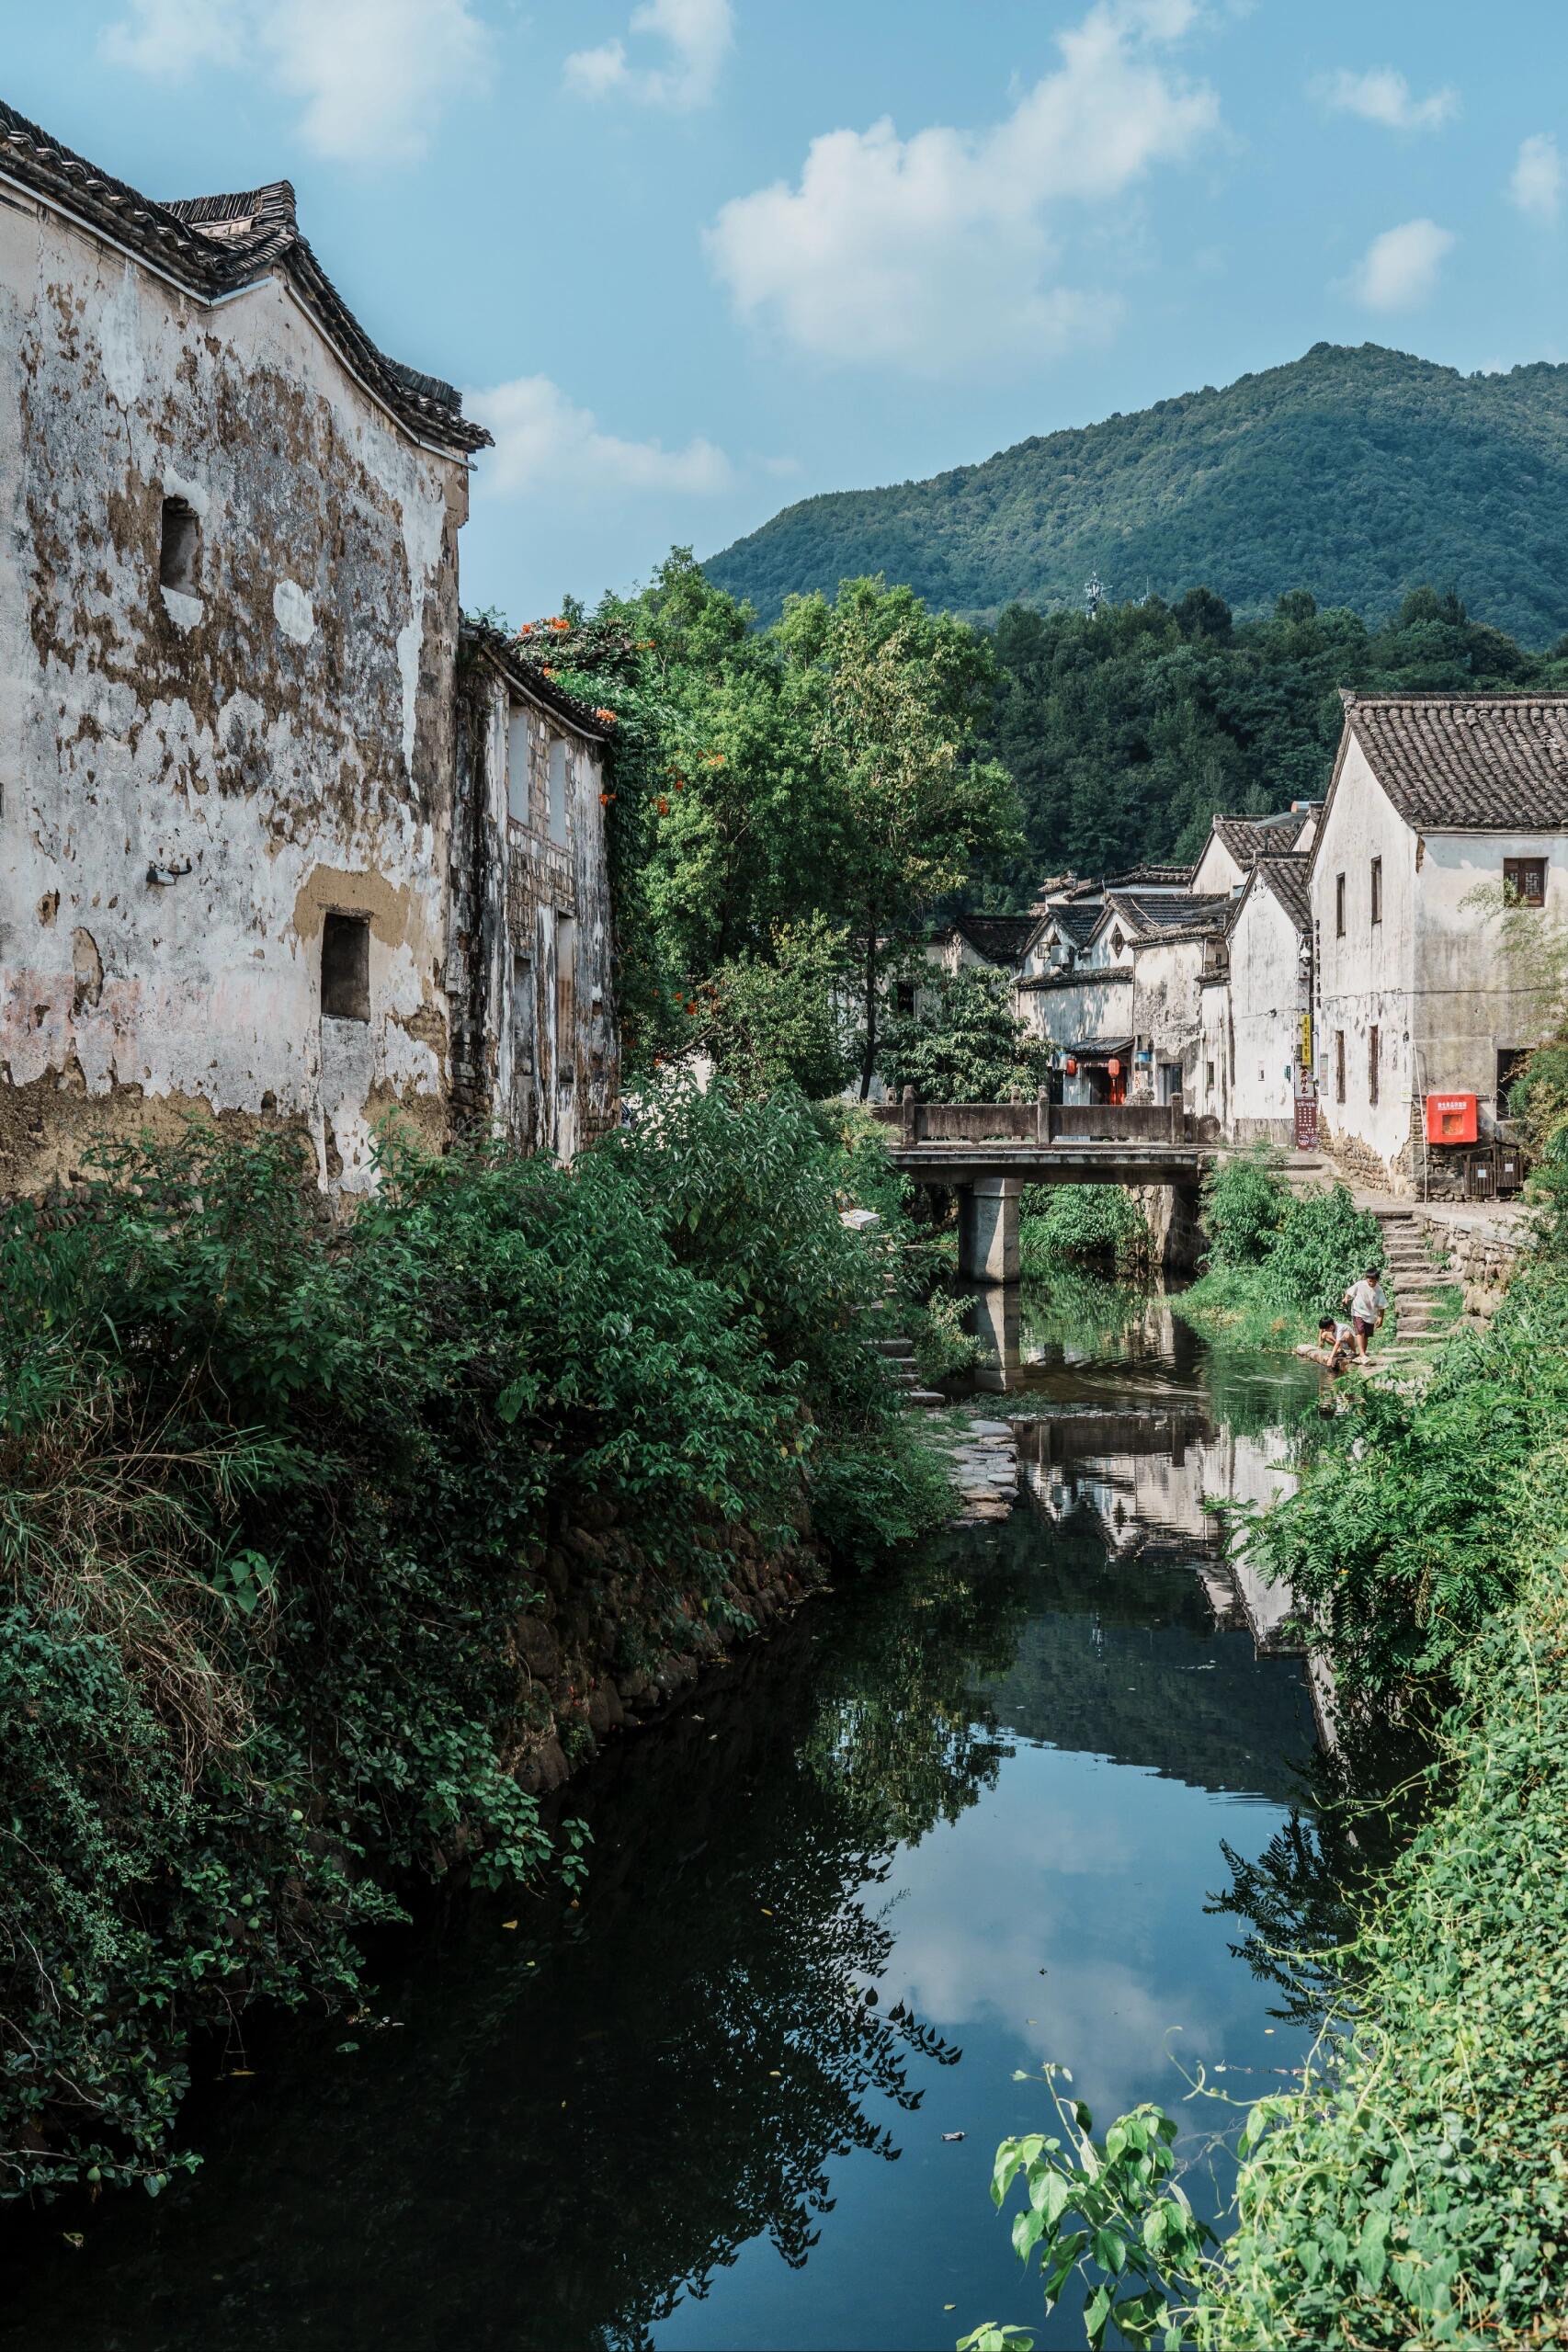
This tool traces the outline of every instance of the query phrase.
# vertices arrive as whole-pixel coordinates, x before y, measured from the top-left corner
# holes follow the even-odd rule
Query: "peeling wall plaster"
[[[95,1131],[133,1131],[156,1103],[294,1121],[313,1138],[323,1180],[365,1182],[373,1119],[395,1104],[437,1132],[449,1088],[446,907],[453,787],[452,694],[458,624],[456,536],[467,509],[464,461],[420,448],[358,388],[278,278],[211,312],[48,213],[0,210],[0,1188],[66,1175]],[[352,1039],[324,1035],[319,988],[321,916],[328,908],[369,915],[372,1018]],[[162,501],[176,494],[200,517],[197,596],[159,588]]]

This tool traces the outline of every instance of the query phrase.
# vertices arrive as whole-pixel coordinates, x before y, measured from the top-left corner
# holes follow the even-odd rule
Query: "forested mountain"
[[[1292,363],[1082,428],[1028,439],[986,460],[921,482],[802,500],[706,563],[708,576],[772,619],[789,592],[835,589],[841,579],[879,573],[941,608],[990,620],[1009,602],[1081,608],[1085,581],[1096,570],[1119,601],[1153,590],[1169,599],[1202,581],[1244,616],[1267,613],[1281,590],[1304,587],[1319,600],[1380,620],[1418,583],[1457,584],[1473,615],[1539,646],[1568,630],[1568,367],[1536,363],[1502,375],[1470,375],[1378,347],[1318,346]]]
[[[1071,867],[1095,875],[1198,853],[1215,812],[1254,813],[1324,794],[1342,726],[1339,689],[1467,692],[1568,689],[1568,643],[1539,655],[1469,616],[1458,596],[1420,587],[1376,631],[1346,609],[1324,609],[1302,589],[1282,595],[1267,619],[1237,622],[1221,597],[1197,587],[1169,607],[1158,598],[1110,608],[1096,617],[1012,607],[1002,614],[991,642],[994,659],[994,715],[985,747],[1015,778],[1022,808],[1027,852],[1007,875],[994,875],[977,895],[989,905],[1027,908],[1043,874]]]

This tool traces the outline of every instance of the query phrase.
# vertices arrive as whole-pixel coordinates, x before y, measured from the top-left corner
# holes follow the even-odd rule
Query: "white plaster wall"
[[[1041,987],[1020,987],[1017,997],[1020,1011],[1035,1033],[1062,1050],[1082,1041],[1124,1037],[1131,1034],[1133,990],[1130,968],[1114,975],[1080,967],[1066,983]],[[1067,1080],[1066,1101],[1089,1100],[1087,1091],[1074,1092],[1074,1080]]]
[[[445,1082],[444,873],[451,771],[450,674],[457,623],[456,534],[467,500],[462,461],[423,450],[355,383],[278,278],[210,312],[51,215],[0,208],[0,1058],[10,1090],[31,1089],[25,1120],[12,1119],[0,1181],[28,1181],[20,1127],[75,1150],[81,1108],[132,1088],[135,1099],[296,1118],[314,1135],[322,1174],[364,1182],[377,1095],[419,1099],[437,1117]],[[318,987],[322,915],[329,907],[371,919],[371,1024],[351,1041],[323,1036]],[[166,598],[156,576],[162,499],[177,492],[202,517],[200,597]]]
[[[1230,933],[1230,1012],[1234,1032],[1235,1081],[1230,1096],[1230,1116],[1233,1121],[1271,1121],[1291,1128],[1294,1118],[1294,1074],[1300,1034],[1301,935],[1277,897],[1260,881],[1254,881]]]
[[[1150,1049],[1150,1062],[1137,1064],[1136,1095],[1138,1099],[1154,1099],[1159,1064],[1173,1063],[1179,1067],[1184,1102],[1196,1108],[1200,1074],[1199,1066],[1202,1029],[1200,986],[1206,944],[1199,938],[1177,941],[1154,940],[1137,946],[1132,956],[1134,979],[1131,1023],[1138,1050]]]
[[[1354,734],[1319,835],[1311,873],[1311,894],[1317,944],[1317,1056],[1321,1118],[1335,1134],[1355,1138],[1391,1169],[1409,1141],[1414,1076],[1413,993],[1415,967],[1415,836],[1400,818],[1375,778]],[[1375,1108],[1369,1101],[1369,1030],[1375,1025],[1381,1030],[1380,1099]],[[1369,921],[1370,860],[1382,858],[1382,921],[1375,926]],[[1335,884],[1340,872],[1346,877],[1346,929],[1343,939],[1335,935]],[[1346,1102],[1336,1096],[1335,1039],[1346,1034]]]
[[[1223,1126],[1228,1126],[1230,1098],[1231,1003],[1228,981],[1213,977],[1201,984],[1199,994],[1200,1028],[1199,1060],[1195,1107],[1203,1116],[1219,1119]]]
[[[1217,834],[1212,832],[1194,869],[1188,888],[1193,895],[1226,895],[1238,889],[1245,879],[1244,870]]]
[[[1478,891],[1500,887],[1506,858],[1544,858],[1548,862],[1544,923],[1555,928],[1568,922],[1568,834],[1431,834],[1425,836],[1421,869],[1415,881],[1416,912],[1414,1040],[1418,1050],[1420,1091],[1471,1091],[1482,1097],[1483,1120],[1494,1104],[1497,1051],[1539,1043],[1550,1033],[1554,1007],[1527,956],[1503,953],[1498,918],[1465,903]]]

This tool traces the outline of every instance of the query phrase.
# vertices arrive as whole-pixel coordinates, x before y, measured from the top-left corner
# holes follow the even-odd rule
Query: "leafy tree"
[[[911,592],[864,580],[845,583],[834,606],[818,597],[792,601],[778,631],[788,657],[798,668],[813,710],[813,741],[832,815],[835,896],[858,941],[864,1027],[860,1092],[864,1099],[876,1067],[885,975],[937,901],[964,886],[976,866],[1017,846],[1017,806],[1011,780],[998,761],[979,756],[978,740],[990,664],[983,645],[963,624],[928,614]]]
[[[918,985],[914,1011],[891,1019],[884,1037],[881,1066],[895,1093],[911,1085],[924,1100],[934,1102],[990,1102],[1032,1098],[1042,1082],[1051,1054],[1047,1042],[1033,1036],[1013,1009],[1011,982],[1006,973],[987,967],[966,966],[952,973],[926,974]]]
[[[773,936],[770,957],[747,953],[722,963],[705,990],[709,1010],[703,1039],[718,1068],[747,1096],[765,1095],[788,1083],[815,1099],[838,1094],[847,1073],[841,992],[847,962],[843,935],[821,915],[798,924],[780,926]]]

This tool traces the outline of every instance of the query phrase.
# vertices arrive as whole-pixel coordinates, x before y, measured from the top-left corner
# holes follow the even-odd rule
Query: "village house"
[[[1233,1142],[1290,1144],[1297,1140],[1295,1103],[1312,1101],[1311,1035],[1312,923],[1307,856],[1291,853],[1258,857],[1239,891],[1200,981],[1201,1071],[1191,1101],[1197,1110],[1218,1120]]]
[[[1188,886],[1195,894],[1238,895],[1258,858],[1266,855],[1304,854],[1312,848],[1322,804],[1318,802],[1297,801],[1287,810],[1260,816],[1242,817],[1215,813],[1209,840],[1191,871]]]
[[[1017,996],[1022,1018],[1054,1046],[1065,1104],[1170,1101],[1193,1083],[1201,1032],[1199,984],[1207,937],[1221,921],[1227,901],[1221,896],[1196,898],[1185,886],[1185,869],[1159,869],[1157,881],[1132,876],[1107,885],[1089,923],[1082,901],[1074,902],[1068,923],[1060,908],[1043,920],[1053,938],[1052,960],[1019,979]]]
[[[1498,909],[1506,894],[1526,917],[1559,926],[1568,917],[1568,698],[1346,694],[1342,736],[1311,858],[1319,1133],[1342,1167],[1400,1191],[1454,1188],[1463,1143],[1495,1134],[1511,1077],[1525,1051],[1547,1036],[1556,1011],[1542,967],[1504,950]]]
[[[472,455],[488,441],[449,385],[388,359],[358,325],[300,231],[290,184],[164,204],[143,199],[0,106],[0,341],[6,381],[0,439],[0,653],[7,689],[0,702],[0,1189],[28,1188],[71,1174],[96,1139],[170,1129],[193,1111],[237,1130],[278,1122],[309,1140],[323,1184],[351,1191],[370,1182],[377,1125],[399,1119],[437,1146],[468,1104],[520,1139],[562,1145],[601,1118],[615,1080],[601,888],[585,889],[581,860],[603,856],[594,722],[510,676],[504,692],[526,710],[528,820],[489,812],[490,838],[475,838],[472,792],[460,813],[458,544]],[[467,862],[504,878],[508,910],[554,908],[568,929],[539,923],[535,971],[484,997],[488,1043],[472,1035],[476,983],[453,903],[472,896]],[[551,1099],[516,1083],[518,998],[585,1025],[587,1090],[564,1112],[564,1059],[551,1039],[535,1046],[532,1064]],[[551,834],[557,739],[565,744],[566,843]],[[562,937],[585,958],[586,985],[559,980]],[[454,989],[468,1074],[455,1081]]]
[[[460,1121],[563,1159],[616,1120],[619,1085],[607,852],[605,748],[615,718],[566,694],[494,631],[465,627],[459,682],[458,819],[453,830],[453,950],[448,982],[453,1003],[455,1108]]]

